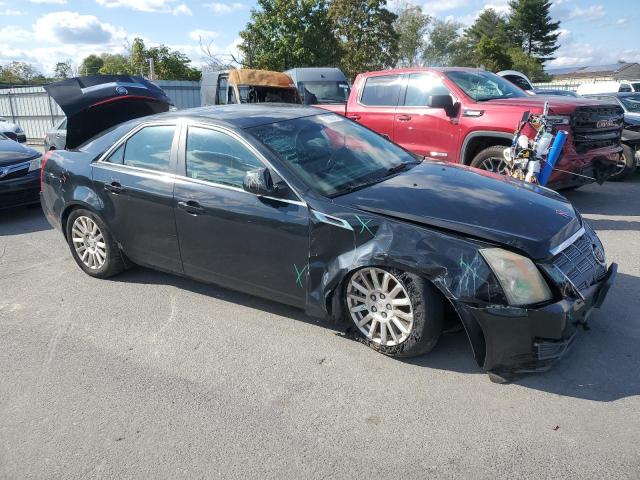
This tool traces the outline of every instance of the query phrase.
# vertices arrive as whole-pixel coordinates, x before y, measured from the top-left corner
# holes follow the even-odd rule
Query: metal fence
[[[15,88],[0,89],[0,117],[19,125],[25,132],[29,143],[42,143],[46,132],[64,118],[64,114],[58,105],[46,92],[43,87],[13,87]],[[179,109],[191,108],[200,106],[200,83],[192,81],[178,81],[160,80],[155,82],[172,100],[175,106]]]
[[[535,83],[533,84],[535,88],[543,89],[564,90],[572,91],[576,91],[580,84],[581,83],[573,83],[561,82],[557,81],[555,82]]]

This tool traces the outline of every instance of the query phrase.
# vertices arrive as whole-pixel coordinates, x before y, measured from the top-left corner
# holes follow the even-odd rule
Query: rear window
[[[366,79],[360,100],[362,104],[369,106],[397,106],[401,83],[401,77],[398,75],[380,76],[370,77]]]
[[[127,140],[124,153],[124,165],[160,171],[168,171],[170,162],[170,153],[176,126],[164,126],[150,126],[144,128]]]

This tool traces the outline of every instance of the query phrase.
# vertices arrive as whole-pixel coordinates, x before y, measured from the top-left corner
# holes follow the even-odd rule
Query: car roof
[[[323,114],[331,114],[327,111],[322,109],[292,104],[282,104],[270,103],[268,104],[239,104],[201,107],[170,112],[139,118],[140,123],[153,119],[188,118],[214,124],[222,124],[236,128],[243,129],[283,121]]]

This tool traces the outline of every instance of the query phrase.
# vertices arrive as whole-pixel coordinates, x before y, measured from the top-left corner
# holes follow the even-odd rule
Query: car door
[[[394,141],[408,150],[423,156],[446,160],[453,159],[459,133],[458,127],[442,108],[432,108],[428,106],[430,97],[436,95],[452,95],[438,75],[429,72],[407,74],[406,87],[403,91],[394,119]]]
[[[65,149],[66,145],[67,127],[67,120],[65,117],[55,128],[54,132],[52,132],[53,139],[50,143],[57,149]]]
[[[358,100],[349,104],[347,117],[364,125],[389,139],[393,140],[394,131],[393,127],[394,123],[394,117],[399,98],[402,80],[402,75],[397,74],[371,76],[365,79]]]
[[[182,176],[176,176],[175,193],[176,206],[175,215],[184,270],[187,275],[301,307],[305,306],[309,247],[309,223],[307,206],[291,190],[282,198],[269,198],[246,192],[242,186],[246,171],[266,166],[263,157],[235,132],[210,126],[190,125],[181,142],[179,170]],[[279,178],[273,169],[271,174]]]
[[[103,159],[93,164],[93,178],[95,190],[101,195],[105,220],[128,257],[134,262],[173,272],[182,272],[173,205],[174,176],[179,128],[174,124],[149,124],[136,129],[123,140]]]

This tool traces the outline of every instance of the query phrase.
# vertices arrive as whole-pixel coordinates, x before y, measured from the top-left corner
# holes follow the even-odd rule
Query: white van
[[[580,95],[600,94],[622,92],[640,92],[640,80],[627,80],[623,81],[605,81],[581,84],[576,91]]]

